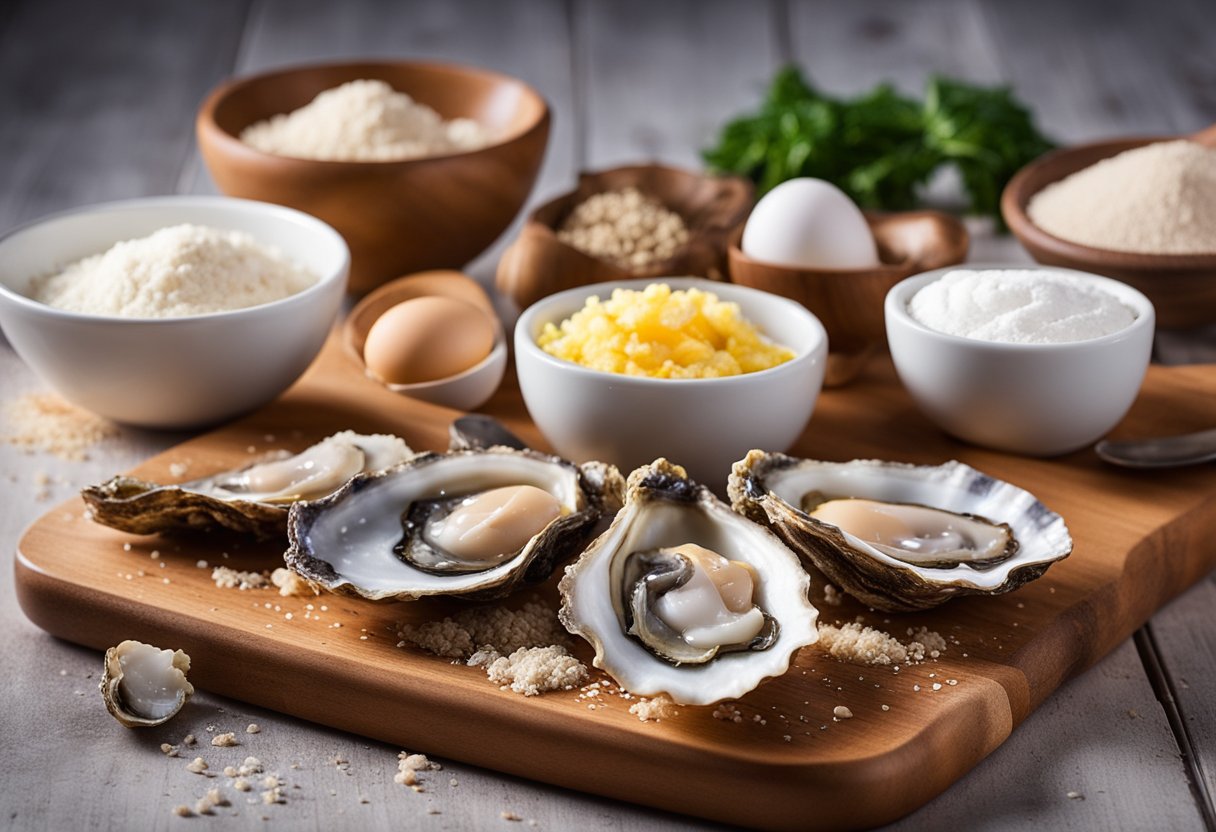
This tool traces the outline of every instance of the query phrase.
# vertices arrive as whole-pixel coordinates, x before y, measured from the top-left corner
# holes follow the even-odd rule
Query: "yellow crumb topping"
[[[639,290],[617,289],[606,302],[595,296],[589,297],[584,307],[559,325],[546,324],[536,343],[549,354],[594,370],[626,375],[679,379],[719,378],[770,369],[794,358],[794,351],[767,340],[752,323],[743,317],[737,304],[720,300],[715,294],[694,288],[674,291],[666,284],[656,283]]]

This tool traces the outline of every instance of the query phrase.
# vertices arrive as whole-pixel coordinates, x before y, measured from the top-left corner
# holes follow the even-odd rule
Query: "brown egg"
[[[368,332],[363,350],[364,361],[369,372],[384,383],[409,384],[438,380],[457,374],[472,367],[487,357],[493,346],[495,332],[494,321],[485,311],[467,302],[446,297],[432,296],[409,299],[392,307],[375,320]]]

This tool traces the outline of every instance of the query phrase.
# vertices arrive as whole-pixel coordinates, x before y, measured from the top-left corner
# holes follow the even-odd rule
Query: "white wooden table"
[[[755,105],[767,79],[782,63],[797,59],[827,91],[852,94],[885,79],[913,93],[934,70],[980,82],[1012,82],[1049,132],[1063,143],[1110,136],[1191,131],[1216,120],[1216,6],[1209,0],[1007,3],[1000,0],[884,0],[880,2],[600,2],[577,0],[406,2],[295,0],[126,1],[12,0],[0,5],[0,230],[63,208],[114,198],[213,190],[193,144],[193,113],[204,92],[224,77],[287,63],[363,55],[440,59],[482,65],[521,77],[541,90],[555,110],[554,132],[533,204],[571,186],[577,170],[651,159],[691,166],[726,117]],[[172,818],[170,808],[201,796],[205,781],[157,750],[162,737],[119,730],[102,709],[96,690],[99,654],[49,638],[21,616],[8,567],[0,571],[0,718],[8,752],[0,773],[0,826],[16,829],[154,829],[221,822],[227,828],[323,828],[511,828],[499,813],[510,811],[543,829],[677,829],[709,825],[449,763],[420,795],[392,783],[397,749],[201,693],[168,734],[262,726],[244,745],[287,780],[287,803],[266,808],[238,803],[211,820]],[[1212,797],[1216,784],[1216,578],[1212,575],[1156,615],[1134,638],[1055,694],[996,752],[950,790],[894,828],[1215,829]],[[0,547],[8,557],[25,525],[85,484],[102,480],[181,440],[184,435],[127,431],[80,463],[0,447]],[[1216,330],[1160,336],[1158,359],[1216,362]],[[40,385],[4,342],[0,346],[0,396],[7,401]],[[979,230],[972,259],[1026,260],[1015,242]],[[488,278],[502,240],[471,268]],[[36,497],[43,475],[52,476],[51,499]]]

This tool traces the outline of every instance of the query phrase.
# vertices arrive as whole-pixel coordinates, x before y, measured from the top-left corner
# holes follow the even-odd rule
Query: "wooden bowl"
[[[581,174],[577,188],[544,204],[532,212],[518,240],[509,247],[500,261],[496,278],[497,289],[523,309],[542,298],[564,290],[595,283],[667,276],[697,276],[721,279],[725,273],[725,251],[729,235],[751,209],[754,193],[751,183],[739,177],[717,177],[660,165],[641,165]],[[629,270],[587,254],[560,241],[556,233],[573,209],[591,195],[633,186],[680,215],[688,226],[691,240],[670,258],[640,270]]]
[[[1005,221],[1021,243],[1037,262],[1101,274],[1128,283],[1150,298],[1156,308],[1158,326],[1165,328],[1188,328],[1216,322],[1216,254],[1163,255],[1113,251],[1070,242],[1046,232],[1031,221],[1026,210],[1033,196],[1047,186],[1101,160],[1154,142],[1185,138],[1216,147],[1216,125],[1190,137],[1174,136],[1124,139],[1087,144],[1050,152],[1024,167],[1010,181],[1002,193],[1001,210]]]
[[[885,340],[884,302],[888,290],[910,275],[963,262],[969,247],[969,234],[960,219],[937,211],[864,214],[877,244],[881,265],[871,269],[843,270],[800,269],[753,260],[741,251],[742,224],[732,233],[729,249],[730,281],[776,294],[798,301],[820,319],[828,333],[830,354],[825,385],[838,386],[857,376],[868,357],[881,350]]]
[[[546,102],[536,91],[518,80],[489,71],[453,65],[389,61],[302,66],[274,71],[225,83],[208,94],[195,123],[202,157],[222,193],[288,205],[324,219],[346,238],[352,253],[350,291],[362,293],[397,275],[429,269],[459,268],[485,250],[515,218],[532,187],[542,160],[551,124]],[[345,162],[302,159],[262,153],[237,138],[245,127],[276,114],[290,112],[310,102],[318,93],[355,79],[381,79],[448,118],[472,117],[501,135],[497,142],[476,151],[389,162]]]

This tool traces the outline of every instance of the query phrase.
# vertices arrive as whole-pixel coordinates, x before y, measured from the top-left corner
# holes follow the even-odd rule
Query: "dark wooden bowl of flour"
[[[1109,250],[1075,243],[1053,235],[1034,224],[1027,213],[1027,207],[1034,196],[1049,185],[1107,158],[1155,142],[1187,137],[1209,146],[1216,146],[1216,128],[1188,137],[1171,136],[1114,140],[1076,146],[1051,152],[1030,163],[1012,178],[1002,194],[1001,211],[1008,226],[1035,260],[1040,263],[1076,269],[1115,278],[1135,287],[1151,300],[1156,310],[1158,326],[1165,328],[1190,328],[1216,322],[1216,253],[1179,255],[1147,254]]]
[[[211,92],[200,109],[196,124],[200,150],[211,175],[225,194],[287,205],[317,216],[337,229],[348,242],[352,256],[350,290],[361,294],[401,274],[441,268],[459,269],[486,249],[509,225],[523,205],[539,171],[550,128],[550,112],[544,99],[530,86],[504,75],[471,67],[417,62],[384,61],[300,66],[227,82]],[[240,141],[242,129],[275,115],[293,111],[312,101],[318,93],[357,79],[379,79],[435,110],[444,118],[471,117],[496,134],[496,140],[478,150],[394,161],[326,161],[267,154]]]

